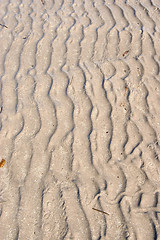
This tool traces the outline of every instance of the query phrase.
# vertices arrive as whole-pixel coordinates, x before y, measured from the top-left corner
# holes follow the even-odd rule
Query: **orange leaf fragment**
[[[5,160],[3,158],[0,163],[0,167],[3,167],[5,164]]]

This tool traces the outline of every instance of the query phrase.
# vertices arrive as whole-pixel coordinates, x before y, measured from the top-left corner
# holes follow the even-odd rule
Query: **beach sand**
[[[160,239],[160,97],[160,74],[159,70],[160,56],[160,0],[42,0],[0,0],[0,180],[0,240],[7,240],[134,240],[150,240]]]

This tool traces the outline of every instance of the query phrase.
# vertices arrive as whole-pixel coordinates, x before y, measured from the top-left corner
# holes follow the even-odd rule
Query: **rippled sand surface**
[[[159,0],[26,0],[0,0],[0,235],[2,240],[128,240],[151,240],[160,239],[160,98],[160,4]]]

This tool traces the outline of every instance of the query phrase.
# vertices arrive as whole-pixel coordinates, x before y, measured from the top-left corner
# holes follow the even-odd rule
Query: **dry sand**
[[[0,164],[0,240],[105,240],[145,240],[160,239],[160,88],[160,74],[159,70],[160,56],[160,0],[44,0],[0,0],[0,120],[0,156],[2,160]]]

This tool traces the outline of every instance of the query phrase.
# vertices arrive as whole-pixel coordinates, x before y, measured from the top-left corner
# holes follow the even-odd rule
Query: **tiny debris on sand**
[[[41,1],[43,5],[46,3],[44,2],[46,1],[42,0]]]
[[[123,57],[126,56],[129,52],[129,50],[128,50],[123,53]]]
[[[109,215],[109,214],[103,211],[99,210],[95,208],[92,208],[92,209],[105,214]]]
[[[9,28],[5,25],[0,23],[0,26],[7,28]]]

